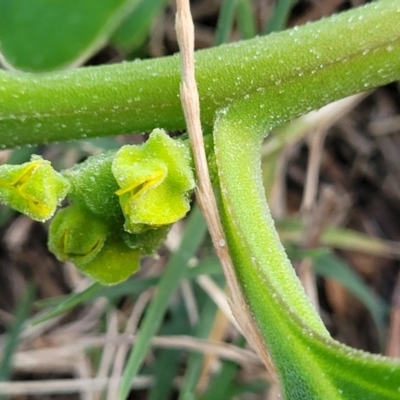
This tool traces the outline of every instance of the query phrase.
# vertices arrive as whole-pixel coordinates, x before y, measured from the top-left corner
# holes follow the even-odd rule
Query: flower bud
[[[59,173],[54,170],[49,161],[42,159],[42,157],[33,155],[30,161],[20,165],[4,165],[0,166],[0,202],[24,214],[37,221],[44,221],[52,217],[57,207],[67,194],[70,188],[68,181]]]
[[[186,143],[170,138],[163,130],[157,129],[151,133],[148,141],[141,146],[129,145],[123,146],[117,153],[112,163],[112,172],[120,188],[116,193],[119,197],[120,204],[125,218],[125,230],[131,233],[139,233],[149,229],[171,224],[184,217],[189,209],[189,196],[195,185],[191,162],[190,151]]]
[[[115,284],[125,280],[139,268],[140,249],[130,249],[122,237],[123,232],[121,227],[118,231],[104,219],[96,215],[84,206],[78,203],[67,207],[57,213],[50,226],[49,239],[49,248],[56,256],[61,261],[71,260],[79,270],[86,275],[103,284]]]
[[[56,256],[59,260],[63,261],[70,260],[78,266],[92,261],[97,254],[101,251],[107,238],[109,228],[105,222],[83,206],[74,204],[63,209],[58,212],[52,221],[49,231],[49,248]]]

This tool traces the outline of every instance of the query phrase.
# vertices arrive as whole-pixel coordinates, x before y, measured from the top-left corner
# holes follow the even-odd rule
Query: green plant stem
[[[332,340],[302,289],[288,260],[276,233],[261,187],[260,160],[254,158],[254,154],[260,150],[259,138],[265,130],[248,131],[238,122],[242,113],[234,114],[229,112],[217,120],[214,133],[217,159],[220,179],[223,223],[239,282],[253,317],[265,342],[278,373],[286,399],[321,399],[321,393],[324,393],[324,399],[398,399],[400,366],[398,362],[350,349]],[[258,128],[250,125],[250,129]],[[234,111],[240,112],[240,107]]]
[[[340,44],[343,59],[333,57],[330,62],[321,61],[322,67],[300,68],[296,79],[270,88],[266,93],[256,94],[233,102],[217,114],[214,130],[214,136],[222,202],[222,214],[228,242],[240,284],[252,315],[265,341],[278,372],[286,399],[320,399],[323,392],[325,399],[394,399],[398,397],[400,364],[392,360],[377,357],[350,349],[332,340],[301,287],[279,241],[263,192],[259,158],[261,141],[265,134],[274,127],[324,103],[400,78],[400,66],[399,29],[391,35],[390,43],[370,43],[370,47],[354,51],[350,42],[358,35],[357,43],[361,43],[366,32],[355,32],[349,23]],[[383,1],[364,9],[365,13],[355,18],[363,20],[371,12],[375,16],[388,10],[390,2]],[[335,51],[337,37],[333,36],[324,49],[332,55]],[[334,21],[339,24],[344,20],[349,22],[354,14],[345,14]],[[398,6],[396,12],[396,20],[400,17]]]
[[[216,111],[224,108],[237,99],[257,96],[259,105],[267,105],[272,92],[276,93],[276,102],[280,102],[280,91],[290,89],[292,93],[289,110],[281,121],[306,109],[299,104],[303,97],[314,96],[313,91],[304,92],[302,88],[304,76],[334,74],[337,80],[352,93],[397,79],[400,16],[398,2],[384,0],[378,3],[289,31],[202,51],[196,52],[196,71],[202,110],[202,123],[210,128],[213,124]],[[148,131],[156,127],[171,129],[184,129],[185,125],[179,98],[180,61],[177,56],[152,60],[138,61],[107,66],[85,68],[38,75],[0,71],[0,142],[3,147],[118,134],[122,133]],[[365,87],[353,82],[346,72],[349,63],[358,63],[365,68]],[[378,52],[388,52],[386,62],[381,68],[382,77],[377,83],[367,73],[379,62],[375,60]],[[319,107],[332,100],[331,96],[318,93],[319,99],[315,99],[314,106]],[[343,65],[340,74],[331,71],[332,65]],[[321,78],[316,84],[325,84]]]

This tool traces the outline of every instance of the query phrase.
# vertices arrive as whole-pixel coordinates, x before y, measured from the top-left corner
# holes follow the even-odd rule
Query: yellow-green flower
[[[73,204],[58,212],[50,225],[49,238],[49,248],[58,259],[62,261],[71,260],[79,270],[102,284],[115,284],[125,280],[139,268],[140,250],[129,248],[122,237],[123,229],[117,230],[108,224],[110,222],[100,217],[81,204]]]
[[[87,209],[79,205],[74,204],[58,211],[51,223],[49,231],[49,249],[59,260],[63,261],[70,260],[78,266],[92,261],[97,254],[101,251],[107,238],[109,228],[106,223]]]
[[[79,270],[99,282],[105,285],[110,285],[119,283],[127,279],[140,268],[140,251],[136,249],[131,249],[122,241],[120,237],[115,237],[110,234],[102,249],[94,259],[86,264],[76,265]]]
[[[54,170],[49,161],[43,159],[39,156],[33,155],[30,162],[19,165],[4,165],[0,166],[0,202],[24,214],[37,221],[44,221],[50,218],[54,213],[57,207],[67,194],[69,190],[70,186],[67,180],[59,173]]]
[[[116,155],[112,164],[112,172],[120,188],[116,193],[119,197],[120,204],[125,218],[125,230],[131,233],[138,233],[152,228],[171,224],[184,217],[190,208],[189,201],[189,196],[195,185],[191,162],[190,151],[186,143],[170,138],[161,128],[152,132],[147,142],[140,146],[131,145],[123,146]]]

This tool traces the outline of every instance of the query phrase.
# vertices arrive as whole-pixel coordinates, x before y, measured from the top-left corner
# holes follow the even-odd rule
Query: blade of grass
[[[237,8],[237,12],[238,24],[242,39],[250,39],[255,37],[257,33],[255,22],[250,1],[248,0],[238,0]]]
[[[155,383],[151,388],[148,396],[148,400],[163,400],[171,398],[171,393],[174,384],[174,380],[177,375],[179,368],[180,358],[180,354],[177,350],[168,349],[160,351],[157,355],[157,361],[155,364],[155,369],[154,373]]]
[[[32,320],[30,324],[35,325],[68,311],[79,304],[90,301],[100,297],[106,297],[110,300],[118,298],[127,295],[135,296],[152,286],[157,285],[162,277],[153,277],[142,279],[132,279],[115,286],[105,287],[95,283],[90,286],[82,292],[74,293],[64,296],[37,301],[35,303],[35,307],[48,307],[55,306],[56,309],[51,310],[40,316]],[[214,256],[200,261],[197,267],[184,269],[184,278],[192,280],[201,275],[216,276],[222,276],[222,271],[219,262]]]
[[[223,43],[228,43],[234,20],[236,8],[237,8],[237,0],[223,0],[221,6],[218,19],[216,32],[215,37],[215,45],[219,45]]]
[[[94,298],[92,297],[101,290],[102,286],[98,283],[94,283],[84,290],[78,293],[75,293],[66,297],[66,299],[59,304],[56,308],[40,316],[35,318],[31,321],[31,325],[36,325],[47,320],[57,316],[88,300]],[[38,301],[35,305],[40,304]]]
[[[179,400],[185,400],[189,398],[194,398],[194,394],[197,383],[199,380],[203,366],[204,355],[197,353],[191,353],[188,360],[186,372],[184,378],[180,392]],[[207,295],[206,297],[200,315],[200,319],[193,335],[198,338],[208,338],[214,324],[217,310],[216,304]]]
[[[155,295],[145,315],[138,333],[137,339],[128,360],[122,379],[119,391],[118,399],[122,400],[126,399],[129,393],[132,380],[134,379],[147,353],[150,346],[151,339],[158,330],[171,297],[176,290],[187,266],[189,260],[199,248],[204,238],[206,231],[206,227],[204,221],[198,208],[196,206],[189,217],[182,241],[178,249],[172,256],[169,262],[166,270],[158,285]]]
[[[358,251],[368,254],[400,259],[400,247],[398,243],[387,241],[377,237],[372,237],[357,231],[345,228],[327,227],[322,234],[321,240],[321,244],[327,246],[339,249],[346,250]],[[285,218],[276,222],[278,231],[282,241],[292,241],[298,243],[302,240],[305,228],[301,221],[293,218]]]
[[[174,349],[159,349],[156,354],[156,359],[157,361],[154,366],[155,371],[154,372],[155,384],[150,388],[150,392],[148,396],[148,400],[162,400],[169,399],[174,385],[174,378],[178,375],[178,371],[181,357],[181,352]],[[160,335],[183,335],[190,334],[190,328],[186,310],[182,301],[180,301],[177,307],[171,310],[171,314],[168,316],[172,319],[164,324]]]
[[[5,346],[2,350],[3,355],[1,360],[0,367],[0,381],[8,381],[10,377],[12,366],[12,358],[15,350],[18,344],[20,334],[23,326],[29,314],[33,301],[35,294],[35,288],[33,284],[30,284],[27,288],[21,300],[19,301],[15,316],[15,319],[11,329],[8,333],[7,342],[6,340]]]
[[[274,11],[271,18],[266,23],[263,30],[263,34],[268,34],[272,32],[277,31],[283,30],[286,26],[292,7],[297,0],[280,0],[275,2],[275,6]]]
[[[232,399],[240,398],[237,396],[241,396],[244,393],[259,393],[266,389],[267,385],[265,381],[264,381],[260,379],[253,381],[253,382],[240,384],[232,385],[232,390],[228,393],[226,398]]]
[[[150,287],[158,284],[162,278],[162,276],[158,276],[154,277],[141,279],[135,279],[135,276],[130,280],[115,286],[105,287],[92,298],[103,296],[109,298],[115,298],[127,295],[135,295],[139,294]],[[185,268],[182,277],[186,279],[193,280],[201,275],[222,276],[221,268],[219,262],[216,257],[211,257],[199,262],[198,266],[191,268]]]
[[[382,345],[385,331],[385,321],[388,315],[389,308],[387,304],[369,288],[351,268],[348,264],[331,253],[327,252],[328,253],[321,254],[313,258],[313,266],[316,273],[324,277],[334,279],[339,282],[364,304],[370,313],[376,325],[380,340]]]
[[[315,272],[322,277],[333,279],[340,283],[351,293],[360,300],[370,313],[376,325],[381,342],[383,343],[385,328],[385,320],[388,315],[389,307],[385,302],[370,289],[345,261],[337,257],[327,248],[319,248],[303,250],[294,244],[287,244],[285,248],[291,260],[300,260],[304,258],[308,258],[312,259]]]

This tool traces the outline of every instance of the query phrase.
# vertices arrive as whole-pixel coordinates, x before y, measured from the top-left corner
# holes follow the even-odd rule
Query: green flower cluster
[[[152,254],[165,238],[172,224],[186,215],[190,206],[190,195],[195,186],[190,152],[187,142],[170,138],[163,130],[157,129],[151,133],[148,141],[141,146],[131,145],[123,146],[118,152],[108,152],[90,157],[84,162],[61,173],[56,172],[48,162],[37,156],[33,156],[31,161],[20,166],[4,165],[0,167],[0,201],[36,220],[43,221],[52,217],[58,205],[68,195],[69,205],[57,212],[50,226],[49,239],[49,249],[62,261],[68,260],[73,262],[83,273],[104,284],[115,284],[126,279],[139,268],[140,254]]]

